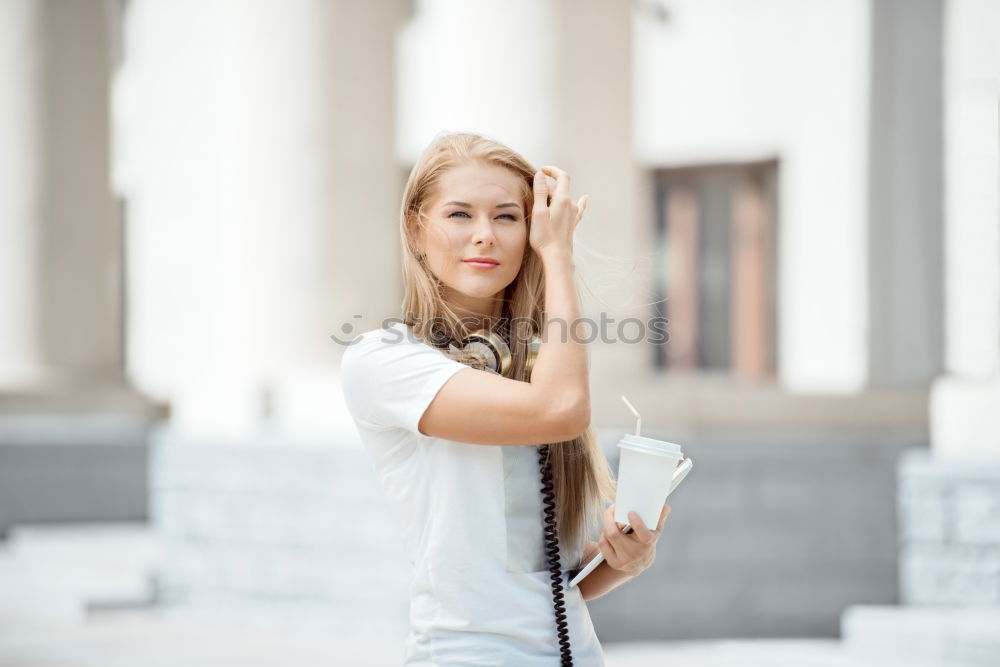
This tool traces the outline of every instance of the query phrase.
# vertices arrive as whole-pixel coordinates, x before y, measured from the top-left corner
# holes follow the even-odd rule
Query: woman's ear
[[[419,232],[419,231],[415,230],[411,237],[412,239],[411,245],[414,255],[418,260],[424,257],[425,253],[423,241]]]
[[[420,258],[424,256],[424,250],[419,227],[414,213],[411,211],[406,214],[406,234],[411,242],[410,245],[413,251],[415,257]]]

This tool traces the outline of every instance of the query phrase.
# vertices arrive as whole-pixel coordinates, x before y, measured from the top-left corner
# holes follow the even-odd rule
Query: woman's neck
[[[479,329],[495,329],[499,323],[502,314],[503,306],[502,293],[487,300],[478,300],[476,304],[471,303],[457,302],[449,299],[449,305],[460,320],[465,329],[464,334],[468,334]]]
[[[488,315],[477,313],[467,313],[463,314],[459,311],[456,311],[459,315],[461,323],[465,328],[464,335],[468,335],[472,332],[480,329],[495,330],[499,324],[501,315],[498,308],[497,313]]]

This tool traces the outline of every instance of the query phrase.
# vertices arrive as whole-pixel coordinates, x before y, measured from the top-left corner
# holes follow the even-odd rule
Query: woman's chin
[[[477,281],[471,284],[467,282],[449,285],[449,290],[454,293],[468,298],[481,299],[485,299],[492,298],[505,289],[507,285],[500,285],[494,280],[487,281]]]

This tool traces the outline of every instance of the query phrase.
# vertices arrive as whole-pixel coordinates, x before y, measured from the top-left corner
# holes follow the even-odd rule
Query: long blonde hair
[[[411,324],[416,337],[430,344],[437,342],[438,327],[460,336],[466,334],[465,324],[441,296],[441,284],[419,253],[419,229],[427,220],[425,209],[443,173],[459,165],[476,162],[503,167],[515,174],[520,182],[522,204],[529,230],[534,199],[533,177],[536,170],[519,154],[494,140],[472,133],[446,133],[438,136],[422,154],[410,172],[405,188],[400,213],[400,230],[404,292],[402,307],[405,321]],[[551,465],[557,524],[561,550],[565,558],[570,544],[582,544],[588,535],[600,530],[602,512],[615,498],[615,481],[593,430],[589,427],[573,440],[548,444],[548,460]],[[540,258],[528,244],[518,276],[505,289],[500,320],[516,323],[518,330],[505,336],[511,348],[513,368],[510,378],[528,381],[525,365],[531,335],[541,331],[544,302],[544,268]],[[465,364],[482,368],[476,359],[465,354],[442,350],[445,354]]]

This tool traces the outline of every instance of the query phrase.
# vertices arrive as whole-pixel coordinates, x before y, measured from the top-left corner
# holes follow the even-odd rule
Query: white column
[[[578,232],[578,273],[583,285],[584,314],[591,322],[584,333],[595,336],[590,345],[592,385],[596,396],[608,388],[631,386],[636,378],[646,378],[652,367],[654,350],[646,340],[654,297],[653,284],[654,236],[652,192],[636,160],[633,138],[633,3],[575,2],[571,0],[555,0],[552,35],[556,68],[549,86],[555,91],[553,136],[556,140],[554,160],[572,174],[574,198],[589,194],[588,206]],[[616,394],[612,400],[597,398],[594,402],[595,422],[615,422],[623,418],[622,405]],[[641,398],[633,395],[638,410],[650,413],[652,405],[640,406]]]
[[[560,119],[554,118],[554,38],[558,31],[553,22],[553,0],[510,0],[503,2],[466,2],[459,0],[423,0],[412,4],[418,10],[400,34],[398,62],[398,153],[401,163],[408,169],[435,135],[443,131],[471,131],[493,137],[520,152],[530,162],[551,161],[556,144],[553,134]]]
[[[38,1],[4,0],[0,5],[0,144],[3,148],[0,152],[0,387],[5,388],[37,381],[41,366],[40,329],[38,299],[41,260],[39,242],[42,189],[40,157],[43,91],[41,72],[43,51],[42,38],[42,3]]]
[[[990,0],[950,0],[946,4],[945,68],[946,196],[946,326],[948,374],[935,381],[931,397],[931,438],[933,450],[940,458],[1000,460],[1000,191],[1000,137],[998,131],[1000,96],[1000,5]]]
[[[327,2],[320,0],[213,1],[137,0],[130,4],[126,22],[125,65],[115,86],[118,147],[116,181],[130,205],[129,366],[137,383],[150,393],[172,401],[175,428],[198,432],[249,433],[272,411],[287,415],[302,405],[334,406],[334,396],[315,395],[316,386],[337,387],[335,376],[317,382],[310,369],[332,373],[339,351],[328,336],[363,303],[383,311],[399,298],[366,299],[358,285],[394,277],[382,265],[350,271],[365,260],[358,239],[396,229],[398,173],[392,168],[391,97],[392,38],[400,3]]]
[[[121,390],[120,225],[109,181],[110,140],[109,101],[111,34],[116,15],[103,0],[82,0],[71,3],[51,1],[3,2],[0,9],[0,186],[0,383],[10,385],[34,384],[41,393],[84,385],[91,396],[102,390]]]
[[[110,112],[111,69],[114,65],[111,34],[118,14],[103,0],[68,2],[49,0],[44,3],[45,92],[44,172],[43,250],[44,266],[40,299],[46,360],[62,377],[91,384],[102,380],[119,383],[122,375],[121,334],[120,221],[110,182],[111,141]]]

